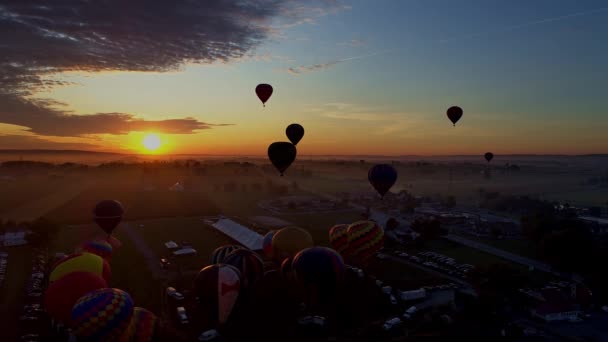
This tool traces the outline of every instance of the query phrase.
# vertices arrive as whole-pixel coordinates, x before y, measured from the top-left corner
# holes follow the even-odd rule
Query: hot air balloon
[[[238,249],[242,249],[245,248],[239,245],[225,245],[217,248],[212,252],[210,263],[213,264],[219,264],[224,263],[224,260],[227,255],[234,251]]]
[[[146,309],[139,307],[135,307],[133,311],[133,315],[131,319],[131,322],[125,334],[121,340],[126,340],[136,342],[149,342],[156,340],[159,327],[159,319],[155,314]]]
[[[59,322],[67,326],[71,326],[71,316],[72,308],[79,298],[90,292],[107,287],[107,282],[102,278],[90,272],[80,272],[79,271],[69,273],[60,279],[50,284],[44,292],[44,306],[50,317]]]
[[[351,258],[354,264],[365,265],[370,258],[383,247],[384,241],[384,232],[381,226],[372,221],[359,221],[351,224],[347,229],[348,245],[347,256]]]
[[[384,196],[390,189],[395,183],[397,179],[397,172],[394,167],[388,164],[379,164],[374,166],[369,170],[368,175],[368,179],[370,183],[381,196],[383,198]]]
[[[334,300],[339,285],[343,278],[344,271],[345,267],[343,259],[335,250],[324,247],[312,247],[301,251],[293,258],[293,268],[297,280],[303,288],[305,292],[307,300],[310,304],[326,304]]]
[[[273,256],[272,245],[272,241],[273,237],[277,230],[273,230],[268,232],[264,236],[262,244],[264,253],[267,258],[272,258]]]
[[[106,241],[100,240],[92,240],[82,244],[82,245],[78,247],[76,251],[77,253],[81,252],[85,252],[97,255],[101,257],[105,260],[110,261],[111,259],[113,249],[110,243]]]
[[[109,282],[111,275],[111,271],[108,262],[99,256],[89,253],[77,253],[64,258],[57,262],[50,273],[49,280],[52,283],[73,272],[89,272],[102,278],[106,281]]]
[[[222,324],[226,323],[235,305],[240,293],[241,287],[241,278],[240,271],[232,265],[216,264],[203,268],[197,275],[194,282],[194,287],[203,320],[210,325]]]
[[[259,255],[252,251],[247,249],[237,249],[226,256],[223,263],[236,267],[241,272],[241,283],[243,289],[249,289],[258,281],[263,277],[264,271],[264,265],[263,261]]]
[[[454,126],[455,126],[455,122],[456,124],[462,116],[463,114],[463,109],[457,106],[453,106],[449,108],[448,107],[447,114],[448,118],[450,119]]]
[[[278,231],[274,236],[272,241],[272,245],[275,257],[276,260],[280,263],[286,258],[295,256],[300,251],[306,248],[312,247],[314,243],[313,239],[309,232],[301,228],[297,227],[289,226]]]
[[[126,332],[130,324],[134,309],[133,301],[130,295],[126,292],[122,290],[114,288],[106,288],[93,291],[80,298],[74,306],[71,315],[73,326],[72,325],[74,335],[84,340],[91,341],[116,341]]]
[[[275,167],[280,173],[281,177],[283,174],[286,170],[295,160],[297,153],[296,146],[289,142],[273,142],[268,148],[268,156],[270,160]]]
[[[261,101],[265,108],[265,104],[271,96],[273,92],[273,88],[271,85],[267,84],[258,84],[256,87],[255,91],[258,97]]]
[[[96,205],[94,209],[94,220],[100,228],[102,228],[110,236],[116,227],[121,221],[124,213],[124,209],[121,203],[115,200],[103,200]]]
[[[329,231],[329,241],[334,250],[342,254],[347,250],[348,244],[347,231],[349,224],[339,224],[332,227]]]
[[[488,163],[492,160],[494,156],[493,153],[489,152],[488,152],[486,153],[485,153],[484,157],[487,161]]]
[[[296,123],[292,124],[290,124],[286,129],[286,134],[289,139],[293,145],[297,145],[304,135],[304,128],[300,125]]]
[[[293,280],[293,270],[292,265],[293,257],[289,257],[284,259],[280,266],[280,270],[281,276],[285,281],[289,282]]]

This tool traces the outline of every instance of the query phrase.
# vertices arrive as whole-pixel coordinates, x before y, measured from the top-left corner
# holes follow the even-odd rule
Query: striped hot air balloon
[[[73,272],[90,272],[100,277],[109,282],[111,275],[111,271],[108,262],[101,257],[97,255],[89,253],[77,253],[68,256],[58,261],[53,267],[49,277],[49,282],[54,282]]]
[[[348,243],[348,247],[347,254],[354,264],[364,264],[377,252],[383,247],[384,241],[384,232],[381,226],[372,221],[358,221],[351,224],[347,229]]]
[[[225,257],[224,262],[225,264],[233,266],[240,270],[243,288],[246,289],[252,286],[264,276],[264,264],[260,256],[251,250],[245,249],[236,249]]]
[[[241,275],[239,270],[233,266],[224,264],[214,264],[203,268],[197,275],[194,282],[194,288],[203,322],[201,323],[211,326],[226,323],[235,305],[240,293],[241,287]]]
[[[92,240],[82,244],[82,245],[78,247],[76,251],[77,253],[81,252],[85,252],[97,255],[101,257],[105,260],[110,261],[112,256],[113,249],[110,243],[106,241],[102,240]]]
[[[88,341],[115,341],[120,339],[126,332],[130,324],[134,309],[132,298],[128,293],[122,290],[114,288],[106,288],[93,291],[80,298],[74,306],[71,315],[73,326],[72,325],[74,335],[81,339]]]
[[[245,248],[239,245],[225,245],[217,248],[213,251],[211,257],[211,261],[210,259],[211,264],[217,264],[224,263],[224,260],[227,255],[238,249],[242,249]]]
[[[155,314],[146,309],[139,307],[135,307],[133,311],[133,315],[128,329],[121,339],[122,341],[141,342],[149,342],[155,340],[158,329],[159,320]]]
[[[339,224],[332,227],[329,231],[329,241],[334,250],[342,254],[347,250],[348,246],[347,230],[349,225],[347,224]]]
[[[278,263],[280,263],[286,258],[295,256],[300,251],[306,248],[312,247],[314,243],[313,239],[309,232],[299,227],[289,226],[278,231],[274,236],[272,241],[272,245],[274,256]]]

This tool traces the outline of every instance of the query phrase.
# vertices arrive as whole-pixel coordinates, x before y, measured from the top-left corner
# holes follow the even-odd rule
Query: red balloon
[[[271,96],[273,92],[273,89],[271,85],[267,84],[260,84],[256,87],[255,91],[258,97],[262,102],[265,107],[265,104]]]
[[[74,305],[79,298],[92,291],[108,287],[107,282],[102,278],[90,272],[72,272],[49,285],[44,294],[44,307],[51,317],[60,322],[69,326],[71,323],[71,312]]]

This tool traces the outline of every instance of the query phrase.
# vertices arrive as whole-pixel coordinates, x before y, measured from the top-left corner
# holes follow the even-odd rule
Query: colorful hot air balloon
[[[227,255],[238,249],[242,249],[245,248],[239,245],[225,245],[217,248],[212,252],[210,263],[213,264],[217,264],[224,263],[224,260]]]
[[[339,224],[332,227],[329,231],[329,241],[334,250],[342,254],[347,250],[348,244],[347,231],[349,224]]]
[[[363,265],[377,252],[383,247],[384,241],[384,232],[381,226],[372,221],[359,221],[351,224],[347,229],[348,243],[347,256],[352,259],[353,263]]]
[[[107,287],[107,282],[102,278],[90,272],[71,272],[60,279],[50,284],[45,291],[44,296],[44,306],[50,317],[57,321],[62,323],[67,326],[71,326],[71,316],[72,308],[79,298],[90,292]]]
[[[293,269],[295,273],[297,281],[301,284],[305,292],[307,300],[310,304],[324,304],[330,302],[335,299],[339,284],[342,281],[345,267],[343,259],[335,250],[324,247],[311,247],[299,252],[293,259]]]
[[[91,341],[115,341],[124,335],[130,324],[134,309],[133,301],[130,295],[126,292],[122,290],[114,288],[106,288],[93,291],[80,298],[74,306],[71,315],[73,326],[72,325],[74,335],[84,340]]]
[[[370,183],[381,196],[383,198],[384,196],[390,189],[395,183],[397,179],[397,172],[394,167],[388,164],[379,164],[372,167],[368,172],[368,179]]]
[[[225,264],[233,266],[240,270],[241,276],[242,289],[247,289],[251,287],[264,276],[264,264],[262,258],[254,252],[248,249],[237,249],[226,256],[224,260]]]
[[[457,123],[462,116],[463,114],[463,109],[457,106],[453,106],[447,109],[447,115],[450,120],[453,124],[455,127],[455,123]]]
[[[289,281],[293,280],[293,266],[292,268],[293,257],[289,257],[284,259],[280,266],[280,273],[283,280],[290,282]]]
[[[116,227],[121,221],[124,213],[124,209],[121,203],[115,200],[103,200],[98,203],[95,207],[93,212],[94,214],[94,220],[100,228],[102,228],[109,236]]]
[[[494,156],[492,152],[488,152],[484,154],[484,157],[488,163],[492,160]]]
[[[109,282],[111,275],[111,271],[108,262],[99,256],[89,253],[77,253],[68,256],[58,261],[52,269],[49,278],[49,282],[54,282],[73,272],[89,272],[102,278],[106,281]]]
[[[301,228],[297,227],[289,226],[278,231],[274,236],[272,241],[272,245],[276,260],[280,263],[286,258],[295,256],[300,251],[306,248],[312,247],[314,243],[313,239],[309,232]]]
[[[295,161],[297,153],[296,146],[289,142],[273,142],[268,148],[268,156],[270,160],[277,170],[279,171],[281,176],[282,176],[289,166]]]
[[[304,129],[300,124],[294,123],[295,124],[290,124],[286,129],[286,134],[289,139],[293,145],[297,145],[304,135]]]
[[[121,339],[134,342],[149,342],[156,340],[159,324],[159,320],[157,316],[148,310],[140,307],[135,307],[133,311],[133,315],[131,319],[131,322],[127,330]]]
[[[272,241],[273,237],[276,232],[276,230],[272,230],[272,231],[267,232],[264,237],[262,243],[264,255],[268,258],[272,258],[273,256],[272,245]]]
[[[271,85],[267,84],[258,84],[255,90],[256,94],[265,108],[265,104],[271,96],[273,92],[273,88]]]
[[[233,266],[222,264],[214,264],[203,268],[197,275],[194,282],[195,293],[198,298],[198,303],[203,320],[208,324],[213,325],[226,323],[239,296],[241,288],[241,278],[240,271]]]
[[[84,243],[77,248],[76,252],[85,252],[97,255],[108,261],[112,260],[111,259],[113,249],[110,243],[106,241],[102,240],[93,240]]]

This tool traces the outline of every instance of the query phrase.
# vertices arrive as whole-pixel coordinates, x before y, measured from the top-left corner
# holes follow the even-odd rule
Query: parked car
[[[170,264],[170,262],[165,258],[161,258],[160,261],[160,268],[164,270],[168,269],[168,267]]]
[[[181,324],[189,324],[189,322],[187,314],[185,308],[182,306],[178,307],[177,307],[176,311]]]
[[[172,287],[167,287],[166,292],[167,295],[177,300],[183,300],[184,298],[185,297],[174,288]]]
[[[198,341],[211,341],[219,337],[220,337],[220,335],[218,331],[214,329],[211,330],[207,331],[206,331],[201,334],[198,339]]]

